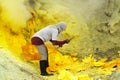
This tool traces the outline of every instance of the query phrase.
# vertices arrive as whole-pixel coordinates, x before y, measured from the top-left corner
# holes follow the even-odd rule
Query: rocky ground
[[[15,79],[20,80],[41,80],[42,79],[38,73],[31,67],[23,63],[22,63],[10,54],[10,52],[2,48],[0,48],[0,76],[1,80],[17,80]]]
[[[59,67],[58,68],[56,67],[59,71],[57,73],[55,72],[52,73],[55,75],[51,76],[41,76],[39,71],[36,70],[35,66],[32,66],[37,64],[35,63],[31,61],[31,63],[29,62],[22,62],[22,61],[17,59],[13,56],[11,54],[8,50],[4,49],[1,46],[0,51],[0,76],[1,80],[17,80],[15,79],[20,80],[118,80],[120,79],[119,74],[120,76],[119,63],[120,62],[116,62],[119,64],[116,65],[114,61],[109,64],[109,62],[105,63],[109,65],[105,65],[109,68],[107,69],[108,68],[104,69],[103,69],[100,67],[96,67],[101,65],[101,63],[96,63],[96,66],[95,63],[93,67],[93,64],[91,61],[93,60],[94,63],[94,59],[93,59],[89,57],[84,59],[83,62],[81,62],[78,64],[74,63],[74,61],[72,65],[72,68],[70,64],[67,65],[69,69],[70,66],[70,69],[71,70],[65,70],[63,67],[63,69]],[[85,62],[89,62],[90,60],[90,64],[89,64]],[[37,69],[39,69],[39,66],[37,65]],[[63,56],[65,59],[67,58]],[[73,64],[77,64],[76,65],[73,65]],[[84,67],[82,68],[81,66],[82,66]],[[72,59],[71,57],[70,60]],[[82,65],[78,65],[80,64],[81,64]],[[91,63],[92,65],[90,65]],[[111,66],[112,64],[112,68]],[[76,68],[74,67],[76,66]],[[80,71],[79,69],[80,67]]]

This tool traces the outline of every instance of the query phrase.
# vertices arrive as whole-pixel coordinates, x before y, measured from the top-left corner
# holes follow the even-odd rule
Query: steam
[[[92,16],[95,16],[96,11],[102,7],[106,1],[107,0],[79,0],[75,1],[69,0],[64,0],[66,1],[61,1],[60,5],[61,3],[61,5],[65,6],[70,9],[70,11],[74,13],[74,16],[75,14],[79,21],[80,18],[82,18],[86,20],[92,20],[90,19],[94,17]],[[69,4],[66,4],[67,3]]]
[[[26,26],[26,22],[31,16],[30,12],[29,12],[24,4],[24,0],[0,0],[1,14],[0,12],[1,17],[0,15],[3,24],[7,25],[7,27],[16,32],[19,32],[20,29]]]

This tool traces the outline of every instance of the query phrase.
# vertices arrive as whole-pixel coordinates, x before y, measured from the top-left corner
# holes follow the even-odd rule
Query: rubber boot
[[[41,59],[40,64],[41,75],[45,76],[49,76],[54,74],[48,74],[46,71],[47,66],[48,68],[48,60],[42,60]]]

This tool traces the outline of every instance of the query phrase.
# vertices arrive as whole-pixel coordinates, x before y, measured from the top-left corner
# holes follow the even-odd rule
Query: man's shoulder
[[[45,28],[52,30],[57,31],[57,30],[56,26],[52,25],[48,26]]]

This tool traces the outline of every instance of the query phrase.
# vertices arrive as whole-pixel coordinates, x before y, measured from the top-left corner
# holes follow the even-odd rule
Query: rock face
[[[114,48],[119,47],[120,43],[120,28],[119,30],[120,22],[120,5],[119,7],[120,1],[118,0],[77,0],[73,1],[69,0],[65,0],[61,1],[62,0],[56,0],[55,2],[51,2],[50,0],[47,2],[43,0],[39,1],[36,0],[33,5],[32,3],[29,4],[37,11],[39,16],[41,16],[42,17],[38,19],[40,19],[47,23],[50,22],[59,20],[63,20],[67,21],[68,25],[67,30],[66,32],[70,35],[78,35],[80,36],[76,36],[73,40],[72,39],[69,45],[64,46],[59,50],[63,53],[70,53],[75,52],[79,53],[80,57],[88,55],[91,53],[97,53],[101,52],[104,56],[104,53],[112,53],[108,51],[110,50],[109,49],[115,49],[114,53],[118,51],[120,49],[118,48],[116,49]],[[46,19],[42,18],[43,13],[41,14],[39,10],[42,10],[48,13],[44,14],[45,16],[46,14]],[[38,7],[35,7],[36,6],[36,2],[41,4]],[[47,18],[50,14],[51,18]],[[71,18],[70,14],[71,15],[73,16]],[[28,0],[30,1],[32,0]],[[34,7],[32,6],[34,5]],[[56,15],[57,13],[57,17]],[[69,16],[67,16],[68,14]],[[54,12],[56,13],[53,13]],[[64,13],[61,13],[62,12]],[[62,18],[64,19],[61,19]],[[99,54],[98,55],[99,57]]]
[[[113,73],[107,80],[119,80],[120,78],[119,74],[120,76],[120,71],[117,71]]]
[[[8,51],[4,49],[0,49],[0,79],[3,80],[42,80],[42,77],[40,77],[39,73],[35,72],[35,70],[31,67],[23,63],[22,64],[19,60],[15,60],[17,59],[10,55],[10,51],[9,53]]]

